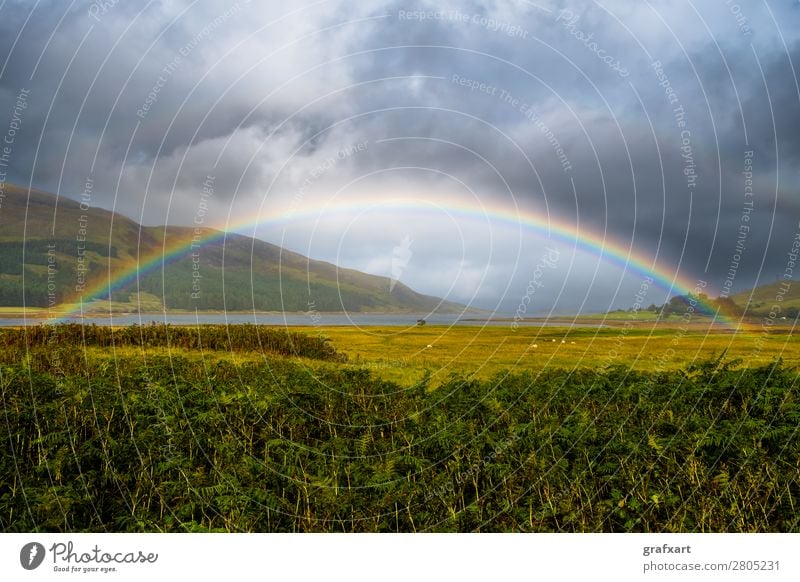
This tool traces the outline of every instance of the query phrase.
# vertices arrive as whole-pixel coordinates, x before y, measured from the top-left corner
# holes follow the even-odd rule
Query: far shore
[[[229,315],[294,316],[314,314],[322,316],[331,315],[345,315],[349,313],[353,315],[367,315],[386,316],[393,315],[424,316],[425,314],[415,311],[359,311],[355,312],[337,311],[256,311],[248,310],[244,311],[226,310],[200,310],[196,311],[176,309],[167,311],[100,311],[84,311],[83,316],[87,318],[96,318],[126,316],[161,317],[173,315]],[[45,320],[50,319],[58,319],[66,317],[79,318],[81,313],[76,310],[63,309],[29,308],[14,308],[0,307],[0,318],[24,318]],[[464,313],[477,321],[481,321],[489,318],[479,316],[483,313],[478,310],[470,310]],[[459,312],[444,311],[435,313],[435,315],[446,316],[457,316]]]
[[[561,315],[546,317],[528,317],[520,319],[510,315],[495,316],[471,310],[459,317],[459,322],[477,324],[484,322],[491,324],[514,323],[528,327],[561,325],[572,328],[589,327],[623,327],[640,329],[653,328],[661,329],[679,327],[696,331],[710,329],[728,332],[761,330],[770,333],[788,333],[794,330],[793,320],[775,321],[767,329],[763,329],[763,318],[748,318],[732,323],[718,320],[714,323],[709,317],[697,316],[688,324],[677,317],[663,318],[633,316],[626,312],[612,312],[607,314]],[[82,314],[87,320],[138,317],[144,322],[159,322],[171,316],[218,316],[285,317],[311,316],[309,311],[284,312],[280,311],[236,311],[214,310],[193,311],[177,310],[161,311],[130,312],[122,311],[86,311]],[[23,319],[33,324],[70,319],[80,319],[80,314],[75,310],[31,308],[0,307],[0,321],[11,319]],[[408,316],[423,319],[427,316],[418,312],[395,311],[349,312],[353,316]],[[330,312],[314,311],[313,316],[319,318],[348,315],[348,312]],[[311,327],[326,327],[324,323],[303,325],[289,322],[288,327],[306,328]],[[426,325],[432,327],[452,324],[427,320]],[[435,316],[455,316],[459,313],[441,312]],[[215,323],[201,322],[201,325],[216,325]],[[375,326],[381,327],[385,325],[377,322]],[[368,328],[371,324],[360,323]],[[188,325],[185,323],[177,323],[173,325]],[[8,327],[19,327],[18,323]]]

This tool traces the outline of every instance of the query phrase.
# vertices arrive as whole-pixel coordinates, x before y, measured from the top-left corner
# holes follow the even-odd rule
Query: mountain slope
[[[184,227],[145,227],[124,216],[100,209],[89,208],[66,198],[7,185],[0,209],[0,305],[50,307],[97,299],[114,300],[117,309],[135,310],[137,301],[144,298],[149,309],[294,311],[429,312],[460,312],[465,307],[416,292],[399,282],[390,291],[390,278],[367,274],[311,259],[266,242],[241,235]]]
[[[776,304],[780,309],[780,313],[776,312],[777,317],[796,317],[800,309],[800,284],[792,281],[782,280],[769,284],[763,285],[751,290],[741,292],[731,297],[733,301],[750,315],[768,315]]]

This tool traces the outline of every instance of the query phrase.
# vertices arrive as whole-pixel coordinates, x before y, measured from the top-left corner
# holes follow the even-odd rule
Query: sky
[[[729,294],[785,277],[800,219],[798,160],[800,153],[800,4],[796,1],[670,0],[614,1],[317,1],[277,2],[0,0],[0,133],[9,138],[7,181],[77,199],[91,180],[91,205],[118,211],[146,225],[195,223],[255,236],[317,259],[396,279],[420,292],[510,314],[524,304],[527,313],[573,313],[631,307],[652,274],[643,303],[658,303],[699,283],[710,295]]]

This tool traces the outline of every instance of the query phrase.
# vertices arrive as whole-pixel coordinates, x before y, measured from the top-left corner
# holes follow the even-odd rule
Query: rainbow
[[[267,225],[274,227],[287,226],[303,220],[353,216],[374,209],[417,212],[428,211],[430,207],[437,208],[452,216],[500,223],[509,227],[532,232],[545,238],[558,241],[615,265],[626,273],[633,273],[652,280],[669,294],[687,295],[696,293],[698,282],[682,276],[677,268],[671,269],[648,256],[614,240],[605,233],[596,233],[550,216],[542,217],[532,212],[495,203],[488,207],[477,204],[471,206],[462,202],[441,205],[430,202],[405,198],[397,198],[376,203],[364,199],[339,202],[326,206],[299,206],[286,211],[274,211],[262,213],[257,220],[248,219],[235,223],[229,223],[222,229],[202,227],[201,234],[187,240],[182,239],[147,256],[140,257],[136,264],[123,270],[85,290],[78,303],[66,307],[65,319],[79,315],[82,306],[94,300],[109,298],[113,292],[133,283],[139,278],[185,256],[203,246],[222,240],[231,233],[255,235],[258,228]],[[714,321],[735,327],[735,321],[724,315],[709,301],[697,301],[705,310],[715,314]]]
[[[82,293],[78,302],[68,307],[64,319],[80,314],[81,306],[98,299],[110,299],[113,292],[119,290],[136,281],[141,277],[184,257],[199,248],[225,238],[228,233],[224,231],[204,227],[198,231],[205,234],[189,238],[188,242],[183,239],[177,241],[168,247],[166,245],[159,250],[140,258],[137,263],[116,273],[106,281],[99,282]]]

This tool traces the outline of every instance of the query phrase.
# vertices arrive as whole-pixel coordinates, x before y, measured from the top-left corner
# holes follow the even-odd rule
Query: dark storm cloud
[[[781,2],[735,7],[725,2],[610,2],[599,4],[574,1],[409,2],[398,0],[355,6],[345,2],[259,3],[242,1],[223,5],[216,2],[6,3],[0,12],[0,55],[8,55],[0,81],[0,112],[11,112],[20,89],[31,90],[8,179],[75,197],[88,175],[95,179],[96,203],[153,222],[191,223],[203,179],[214,174],[217,194],[212,212],[220,224],[230,215],[254,212],[264,203],[289,204],[308,175],[343,148],[369,141],[366,151],[340,161],[300,197],[308,204],[353,181],[378,196],[409,192],[473,194],[488,203],[512,203],[595,232],[606,232],[622,246],[675,265],[688,277],[703,278],[718,290],[728,276],[742,225],[748,226],[745,252],[733,288],[772,278],[786,260],[780,251],[796,232],[800,112],[797,8]],[[428,257],[432,279],[452,254],[430,247],[417,255]],[[362,178],[398,166],[420,166],[434,171],[406,172],[402,177]],[[754,198],[745,197],[745,152],[753,151]],[[524,281],[526,275],[495,261],[508,279]],[[753,201],[752,217],[743,222],[744,203]],[[613,293],[614,282],[602,282],[604,298]],[[366,264],[353,250],[353,264]],[[423,269],[414,280],[426,285]]]

